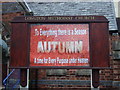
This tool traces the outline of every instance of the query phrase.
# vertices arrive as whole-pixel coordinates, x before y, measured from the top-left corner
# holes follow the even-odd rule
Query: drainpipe
[[[25,11],[25,13],[26,11],[25,16],[33,16],[33,12],[32,11],[29,7],[25,0],[17,0],[17,1],[22,7]]]
[[[29,7],[25,0],[23,0],[23,1],[28,9],[29,12],[33,12],[32,11]]]

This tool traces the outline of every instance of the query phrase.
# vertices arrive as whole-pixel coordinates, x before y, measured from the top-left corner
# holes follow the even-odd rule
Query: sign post
[[[99,85],[99,69],[92,69],[92,84],[94,88],[97,88]]]
[[[99,84],[99,69],[102,69],[109,68],[109,40],[108,35],[109,37],[108,30],[108,20],[103,16],[26,16],[28,17],[24,16],[22,17],[18,17],[14,18],[12,22],[12,26],[11,45],[11,57],[10,68],[20,68],[21,70],[21,83],[22,87],[27,85],[25,81],[26,81],[27,75],[27,68],[38,68],[44,69],[42,68],[51,69],[55,69],[53,68],[60,69],[92,69],[93,81],[93,86],[98,88]]]

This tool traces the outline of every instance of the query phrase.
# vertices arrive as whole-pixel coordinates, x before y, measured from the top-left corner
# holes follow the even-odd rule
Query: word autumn
[[[48,31],[41,29],[37,29],[33,30],[35,31],[35,36],[41,36],[41,35],[49,37],[47,36],[53,36],[57,37],[59,35],[86,35],[87,33],[87,31],[85,30],[77,30],[77,28],[74,28],[74,30],[59,30],[61,29],[55,30],[46,30]]]
[[[67,42],[69,41],[65,42],[53,41],[47,41],[49,42],[46,41],[42,42],[44,41],[40,41],[38,42],[37,51],[39,53],[47,53],[59,51],[57,52],[62,53],[80,53],[82,50],[83,46],[83,42],[81,41],[71,41]]]

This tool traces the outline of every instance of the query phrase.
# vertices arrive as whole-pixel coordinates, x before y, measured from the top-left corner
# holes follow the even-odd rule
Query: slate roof
[[[18,2],[5,2],[7,3],[2,3],[2,14],[11,13],[16,12],[20,12],[24,11],[22,7],[20,6]]]
[[[115,17],[115,13],[114,6],[113,2],[28,2],[27,1],[28,5],[34,14],[34,16],[53,16],[57,15],[68,16],[83,15],[103,15],[110,21],[109,24],[109,30],[117,30],[117,26]]]

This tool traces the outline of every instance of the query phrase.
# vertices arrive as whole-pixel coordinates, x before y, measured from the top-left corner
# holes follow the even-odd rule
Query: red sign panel
[[[31,29],[30,44],[30,66],[89,66],[90,59],[89,58],[89,25],[87,24],[41,24],[37,25],[39,24],[33,25],[35,24],[31,25]]]

